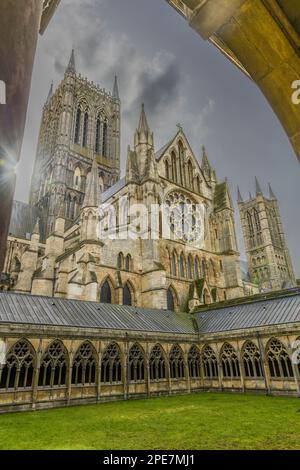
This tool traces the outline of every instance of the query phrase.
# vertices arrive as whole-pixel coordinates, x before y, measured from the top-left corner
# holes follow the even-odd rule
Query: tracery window
[[[276,339],[272,339],[268,346],[267,359],[271,378],[293,378],[294,376],[291,360],[285,348],[281,342]]]
[[[168,160],[165,160],[165,175],[166,179],[170,179],[169,168],[169,164]]]
[[[80,189],[81,187],[81,172],[79,167],[76,167],[74,174],[74,177],[73,184],[76,189]]]
[[[184,156],[184,148],[182,142],[180,141],[178,145],[179,162],[180,180],[180,184],[183,185],[184,183],[183,176],[183,172]]]
[[[201,376],[200,355],[199,349],[194,345],[190,348],[188,355],[188,359],[189,375],[192,378],[198,378]]]
[[[7,354],[6,360],[6,364],[0,368],[0,389],[20,389],[32,387],[33,377],[36,359],[34,350],[25,340],[21,340],[14,345]]]
[[[129,380],[133,382],[145,381],[145,365],[144,356],[143,352],[141,348],[137,343],[130,348],[129,353]]]
[[[166,224],[170,229],[170,233],[169,235],[171,239],[183,241],[186,243],[192,243],[197,241],[200,239],[203,232],[203,218],[199,206],[184,193],[174,191],[169,194],[166,197],[164,206],[166,219]]]
[[[117,264],[118,269],[121,269],[119,270],[123,269],[124,265],[124,258],[123,253],[119,253],[118,255]]]
[[[110,343],[106,349],[103,355],[101,363],[101,382],[110,384],[117,383],[122,381],[121,356],[119,346],[115,343]]]
[[[188,166],[188,183],[189,189],[193,190],[193,167],[191,162],[189,159]]]
[[[253,213],[254,211],[254,219],[257,232],[260,232],[261,230],[261,224],[258,212],[254,207]]]
[[[205,378],[217,378],[218,376],[218,367],[217,358],[215,353],[213,349],[208,345],[204,346],[202,354],[203,354],[203,362],[204,374]]]
[[[101,120],[99,115],[96,121],[96,126],[95,143],[95,153],[100,154],[101,134]]]
[[[103,303],[111,304],[112,302],[112,294],[110,285],[108,281],[105,281],[101,288],[100,298],[100,302]]]
[[[103,156],[107,157],[108,155],[108,126],[107,121],[105,121],[103,127],[103,137],[102,148],[102,152]]]
[[[75,129],[74,142],[77,144],[79,144],[80,135],[81,121],[81,109],[82,108],[78,107],[76,115]]]
[[[177,255],[175,251],[174,251],[171,258],[171,272],[172,276],[177,276]]]
[[[73,362],[72,371],[72,384],[77,385],[94,385],[96,382],[96,363],[95,354],[94,350],[92,346],[89,342],[86,342],[81,345],[76,354],[75,358]]]
[[[253,342],[249,341],[245,345],[243,349],[243,364],[245,373],[245,377],[263,377],[260,352],[257,346]]]
[[[200,277],[199,272],[199,260],[197,256],[196,256],[194,260],[194,268],[195,278],[197,281]]]
[[[126,256],[125,263],[125,269],[126,271],[130,271],[131,269],[132,259],[130,255],[129,254]]]
[[[175,302],[173,289],[170,287],[167,292],[167,309],[171,311],[175,311]]]
[[[87,112],[84,115],[83,135],[83,137],[82,143],[83,147],[85,147],[87,146],[88,134],[88,128],[89,116]]]
[[[193,260],[191,255],[188,256],[187,269],[187,275],[189,280],[191,280],[193,278],[192,269],[193,264]]]
[[[228,343],[225,343],[222,349],[221,360],[223,375],[224,378],[235,378],[240,377],[240,369],[237,355],[233,347],[233,346]]]
[[[183,278],[185,277],[185,259],[183,253],[181,253],[180,258],[180,277]]]
[[[160,345],[155,345],[152,350],[151,353],[149,362],[150,376],[150,380],[156,381],[159,380],[166,379],[167,375],[167,372],[165,358],[163,351]]]
[[[132,304],[132,295],[131,290],[128,284],[126,283],[123,289],[123,305],[131,306]]]
[[[178,345],[174,345],[171,350],[170,355],[170,375],[172,379],[180,379],[185,377],[185,375],[183,353],[181,349]]]
[[[55,341],[50,344],[45,353],[42,359],[40,368],[38,385],[41,387],[49,386],[52,387],[58,387],[66,385],[67,372],[68,358],[66,350],[64,346],[59,341]]]
[[[176,155],[173,151],[171,155],[172,169],[172,179],[175,183],[176,182],[178,181],[177,176],[177,168]]]

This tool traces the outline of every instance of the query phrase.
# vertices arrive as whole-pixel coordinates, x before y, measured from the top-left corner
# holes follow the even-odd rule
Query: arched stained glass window
[[[180,277],[183,278],[185,277],[185,261],[183,253],[181,253],[180,258]]]
[[[125,263],[125,269],[126,271],[130,271],[131,269],[132,259],[130,255],[129,254],[126,256]]]
[[[74,142],[77,144],[79,144],[80,135],[81,119],[81,109],[82,108],[78,107],[76,115],[75,129]]]
[[[88,128],[89,116],[87,112],[84,115],[83,135],[83,138],[82,143],[83,147],[87,147],[88,135]]]
[[[189,255],[187,265],[187,275],[189,280],[193,279],[193,273],[192,275],[193,271],[192,267],[193,265],[193,260],[191,256],[192,255]]]
[[[95,152],[98,154],[100,154],[101,148],[101,121],[99,116],[96,121],[96,126],[95,143]]]
[[[101,288],[100,301],[103,303],[111,304],[112,302],[112,294],[110,285],[108,281],[105,281]]]
[[[175,306],[174,293],[172,288],[169,288],[167,292],[167,306],[168,310],[175,311]]]
[[[108,157],[108,126],[107,121],[105,121],[103,127],[103,135],[102,152],[103,156]]]
[[[132,294],[130,288],[128,284],[126,284],[123,289],[123,305],[131,306],[132,304]]]

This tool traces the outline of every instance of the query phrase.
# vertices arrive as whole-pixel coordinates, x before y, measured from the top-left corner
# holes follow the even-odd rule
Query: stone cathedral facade
[[[0,412],[38,409],[42,408],[211,390],[250,392],[300,396],[300,355],[298,347],[300,335],[300,290],[293,288],[295,281],[283,233],[277,202],[273,193],[267,198],[263,196],[258,184],[256,197],[244,202],[239,191],[239,203],[250,270],[247,282],[242,277],[236,237],[234,210],[227,182],[218,180],[204,148],[199,163],[181,127],[162,149],[156,151],[152,134],[143,105],[134,138],[134,146],[128,149],[125,177],[120,178],[120,143],[121,103],[116,79],[110,94],[76,73],[74,53],[72,53],[64,78],[55,92],[52,87],[44,107],[30,195],[30,204],[15,202],[8,240],[5,268],[1,281],[0,308]],[[258,286],[267,289],[292,288],[276,293],[246,298]],[[173,210],[173,206],[190,208],[189,218]],[[200,206],[202,226],[197,225],[197,210]]]
[[[21,293],[135,306],[187,311],[198,305],[208,304],[244,296],[257,290],[251,251],[264,252],[268,259],[268,275],[273,276],[271,258],[279,249],[276,244],[276,237],[268,237],[267,229],[264,230],[265,244],[250,245],[244,214],[255,203],[240,203],[244,232],[248,250],[251,278],[247,282],[242,278],[236,236],[234,209],[227,182],[219,182],[204,147],[200,165],[180,125],[171,140],[160,150],[155,149],[154,136],[149,126],[143,105],[134,138],[134,148],[128,148],[126,176],[120,179],[120,148],[121,104],[116,77],[112,93],[105,91],[76,72],[75,58],[73,50],[63,80],[55,91],[52,85],[43,110],[35,164],[32,179],[29,204],[15,202],[5,264],[4,287]],[[122,236],[129,231],[131,208],[139,204],[147,208],[155,206],[187,205],[194,208],[200,205],[203,209],[202,225],[203,241],[196,249],[186,237],[174,237],[174,221],[169,220],[172,230],[166,238],[161,235],[161,211],[157,215],[157,237],[144,236],[149,229],[141,227],[134,237]],[[102,219],[98,209],[101,203],[113,208],[117,216],[117,237],[99,236],[98,229]],[[258,193],[258,212],[264,219],[263,205],[271,205],[279,223],[279,214],[275,201],[267,201]],[[271,283],[271,289],[284,287],[280,280],[295,283],[290,262],[285,276]],[[283,245],[284,259],[288,261],[288,249]],[[278,226],[279,234],[283,237],[282,225]],[[151,219],[150,211],[142,217]]]

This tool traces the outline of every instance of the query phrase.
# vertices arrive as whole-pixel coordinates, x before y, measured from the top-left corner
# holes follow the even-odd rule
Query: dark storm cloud
[[[140,91],[135,100],[135,106],[143,102],[146,104],[148,113],[154,116],[164,108],[165,109],[177,98],[182,78],[180,69],[178,63],[173,59],[171,63],[167,65],[166,69],[162,70],[157,76],[153,76],[148,72],[144,72],[139,76],[140,87]]]
[[[35,154],[42,109],[52,78],[55,86],[61,81],[70,56],[71,48],[75,49],[77,71],[108,90],[112,90],[114,74],[118,73],[122,110],[122,147],[121,163],[124,171],[127,144],[132,142],[139,115],[141,102],[145,102],[148,121],[154,133],[156,150],[164,144],[177,132],[176,123],[181,123],[195,153],[199,158],[202,144],[206,145],[209,157],[220,179],[228,176],[232,191],[232,198],[236,200],[236,185],[240,186],[243,196],[253,189],[254,174],[259,174],[262,187],[269,181],[278,197],[287,238],[296,270],[300,276],[300,252],[299,247],[300,221],[297,203],[300,198],[300,169],[286,137],[277,120],[255,85],[245,77],[211,45],[199,38],[182,18],[162,0],[62,0],[44,36],[40,39],[37,53],[24,143],[18,173],[16,199],[28,200],[31,173]],[[241,231],[238,226],[239,248],[243,250]]]

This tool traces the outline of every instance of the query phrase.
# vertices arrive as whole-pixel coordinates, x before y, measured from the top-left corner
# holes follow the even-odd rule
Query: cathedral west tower
[[[244,200],[238,188],[238,203],[240,212],[241,222],[244,237],[250,277],[252,282],[257,283],[261,289],[274,290],[296,286],[295,278],[288,247],[286,243],[278,202],[270,185],[268,198],[264,194],[256,177],[256,193],[255,197],[250,196],[249,200]]]
[[[120,178],[120,116],[121,106],[117,80],[116,76],[111,94],[77,73],[76,68],[74,51],[72,51],[69,63],[62,81],[55,92],[52,83],[43,111],[34,170],[31,184],[30,205],[39,207],[43,236],[46,237],[53,231],[55,220],[62,205],[66,220],[69,225],[78,217],[84,199],[86,184],[95,157],[98,163],[99,185],[102,192],[113,185]]]

